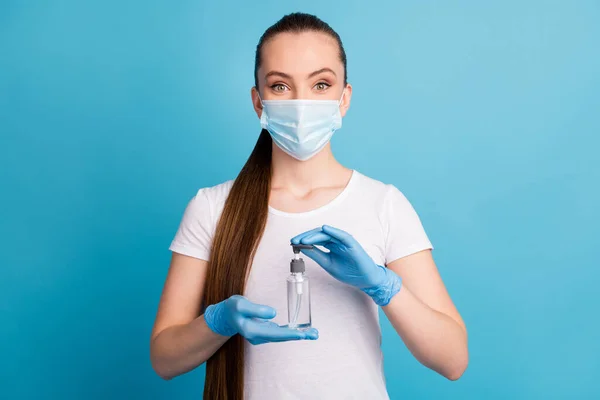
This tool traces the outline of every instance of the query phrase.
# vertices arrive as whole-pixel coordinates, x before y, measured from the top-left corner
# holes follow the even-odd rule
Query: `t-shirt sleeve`
[[[392,185],[388,185],[388,190],[385,202],[383,220],[386,241],[385,246],[385,253],[386,265],[398,259],[423,250],[434,249],[424,229],[421,221],[417,213],[409,201],[402,192]]]
[[[214,231],[211,206],[205,189],[200,189],[194,197],[189,202],[184,213],[178,229],[169,249],[174,252],[204,260],[209,261],[212,239]]]

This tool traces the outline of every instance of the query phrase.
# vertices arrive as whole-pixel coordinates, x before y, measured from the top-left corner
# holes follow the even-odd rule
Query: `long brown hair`
[[[272,140],[268,131],[263,129],[251,154],[233,184],[218,223],[212,245],[202,304],[206,306],[220,302],[235,294],[243,294],[248,273],[267,221],[271,179]],[[244,339],[239,335],[235,335],[226,342],[207,362],[204,394],[203,398],[207,400],[242,400],[244,389]],[[258,90],[258,70],[261,64],[263,44],[279,33],[286,32],[298,33],[308,31],[323,32],[334,38],[339,44],[340,58],[344,66],[344,83],[346,83],[346,56],[339,35],[327,24],[315,16],[302,13],[294,13],[285,16],[265,31],[257,46],[255,60],[255,86]]]

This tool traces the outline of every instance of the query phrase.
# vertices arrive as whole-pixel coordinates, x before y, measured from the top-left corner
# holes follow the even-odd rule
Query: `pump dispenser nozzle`
[[[300,244],[291,244],[292,248],[293,246],[293,251],[295,254],[299,254],[301,249],[311,249],[315,246],[312,245]]]
[[[293,273],[301,272],[305,272],[305,265],[303,259],[299,257],[300,249],[311,249],[315,246],[311,245],[299,244],[291,244],[295,256],[290,265],[290,271]]]

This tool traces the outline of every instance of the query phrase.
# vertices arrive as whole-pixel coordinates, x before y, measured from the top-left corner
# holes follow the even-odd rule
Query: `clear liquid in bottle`
[[[310,293],[309,279],[303,272],[293,272],[287,279],[288,309],[288,319],[290,328],[299,329],[306,329],[311,327],[311,316]]]

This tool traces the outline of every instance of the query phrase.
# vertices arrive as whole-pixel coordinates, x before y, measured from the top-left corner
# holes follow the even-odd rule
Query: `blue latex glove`
[[[321,245],[330,251],[325,252],[317,248],[309,249],[301,249],[302,253],[311,258],[336,279],[344,283],[358,288],[367,294],[380,306],[384,306],[388,304],[393,296],[401,290],[401,278],[391,270],[375,263],[357,241],[349,234],[339,229],[326,225],[296,236],[291,240],[292,244]]]
[[[248,340],[251,344],[256,345],[271,342],[281,342],[295,340],[316,340],[319,332],[313,328],[306,330],[298,330],[280,326],[273,322],[267,320],[275,317],[277,311],[270,307],[253,303],[239,295],[235,295],[219,303],[207,307],[204,313],[204,318],[208,326],[213,332],[225,336],[231,336],[239,334]]]

